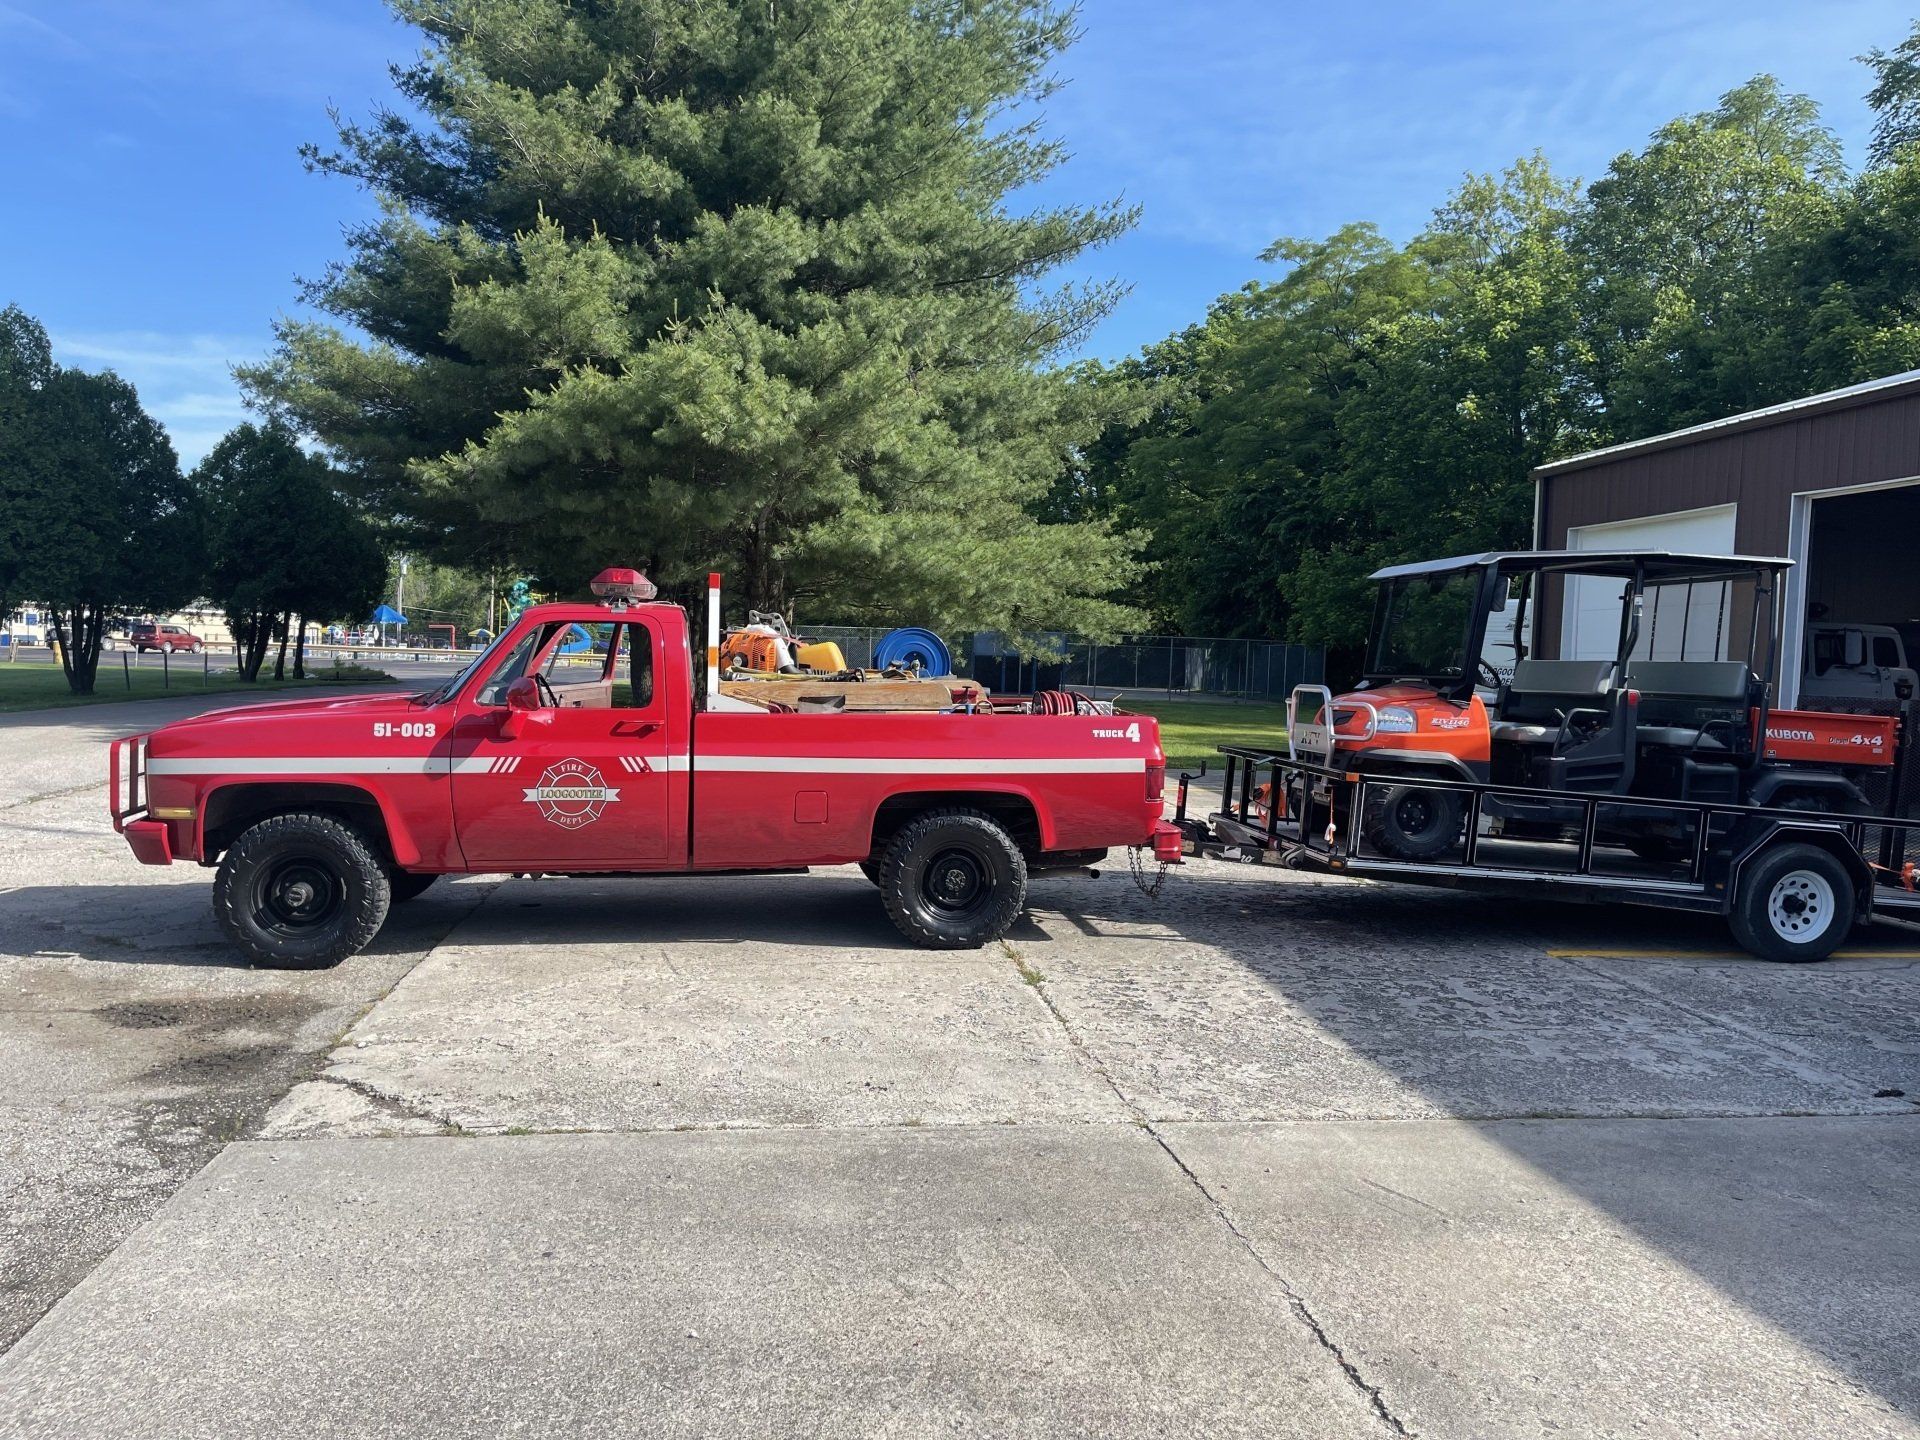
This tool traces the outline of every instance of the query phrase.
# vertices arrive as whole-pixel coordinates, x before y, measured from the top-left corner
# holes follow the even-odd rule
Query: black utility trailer
[[[1722,915],[1743,948],[1772,961],[1812,961],[1826,958],[1858,927],[1877,917],[1920,920],[1920,820],[1692,800],[1668,800],[1510,786],[1465,779],[1421,779],[1412,786],[1464,808],[1464,822],[1450,850],[1415,862],[1376,850],[1350,817],[1365,816],[1387,791],[1404,797],[1410,781],[1240,746],[1224,747],[1222,806],[1204,818],[1188,816],[1189,788],[1198,775],[1182,774],[1175,817],[1189,854],[1247,863],[1269,863],[1380,880],[1603,903],[1626,903]],[[1612,832],[1644,826],[1649,807],[1664,812],[1664,831],[1683,840],[1653,859],[1601,838]],[[1510,838],[1495,832],[1502,800],[1551,810],[1555,838]]]

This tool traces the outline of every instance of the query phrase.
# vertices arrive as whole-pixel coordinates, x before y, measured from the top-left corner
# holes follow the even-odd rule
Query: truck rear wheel
[[[369,843],[352,828],[324,814],[296,813],[268,817],[244,831],[223,857],[216,873],[213,895],[216,918],[229,938],[257,967],[281,969],[326,968],[363,949],[380,929],[392,901],[388,873]]]
[[[1727,921],[1738,943],[1761,958],[1781,962],[1810,962],[1825,959],[1849,936],[1854,924],[1857,903],[1852,880],[1838,858],[1812,844],[1788,843],[1765,853],[1741,879]]]
[[[1409,785],[1372,789],[1368,796],[1361,834],[1376,850],[1390,857],[1421,862],[1445,854],[1458,840],[1462,827],[1463,809],[1459,793],[1437,788]]]
[[[1025,859],[1012,837],[988,815],[968,809],[941,809],[916,816],[895,834],[882,858],[878,882],[887,912],[899,931],[917,946],[942,949],[978,948],[1002,936],[1024,906],[1027,876]]]

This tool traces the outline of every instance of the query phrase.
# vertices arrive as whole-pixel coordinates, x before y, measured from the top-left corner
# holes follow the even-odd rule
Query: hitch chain
[[[1160,863],[1155,874],[1150,879],[1147,872],[1148,868],[1145,858],[1146,846],[1133,846],[1128,849],[1130,872],[1135,884],[1148,899],[1157,898],[1171,868],[1167,863]]]

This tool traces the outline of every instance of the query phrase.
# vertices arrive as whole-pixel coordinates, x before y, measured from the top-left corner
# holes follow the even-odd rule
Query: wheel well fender
[[[1852,882],[1859,912],[1864,915],[1870,906],[1874,888],[1873,873],[1841,827],[1829,824],[1787,822],[1777,826],[1754,841],[1732,864],[1728,900],[1732,902],[1738,894],[1744,872],[1766,853],[1785,843],[1802,843],[1826,851],[1840,863]]]
[[[203,862],[211,862],[251,825],[268,816],[296,811],[330,814],[351,824],[379,847],[390,861],[402,867],[420,862],[419,850],[404,823],[382,796],[358,786],[335,783],[278,781],[242,782],[223,784],[208,792],[200,808],[199,853]]]
[[[1485,776],[1476,773],[1470,765],[1457,757],[1435,753],[1413,756],[1402,753],[1377,757],[1357,756],[1349,767],[1371,779],[1388,776],[1409,778],[1469,781],[1484,780]]]
[[[1845,813],[1860,813],[1869,807],[1866,797],[1854,783],[1844,776],[1825,771],[1769,769],[1756,776],[1749,790],[1748,803],[1762,808],[1785,803],[1781,797],[1802,794],[1820,800],[1827,808]]]
[[[991,816],[1005,828],[1026,855],[1032,856],[1054,847],[1055,833],[1052,815],[1026,791],[1009,788],[993,790],[914,790],[891,794],[878,805],[873,818],[869,854],[878,855],[896,832],[914,816],[929,810],[956,807],[976,809]]]

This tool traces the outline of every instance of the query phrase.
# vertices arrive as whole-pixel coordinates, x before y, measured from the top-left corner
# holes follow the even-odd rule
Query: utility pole
[[[410,568],[410,558],[402,553],[397,560],[396,598],[394,608],[401,616],[405,616],[404,594],[405,580]]]

